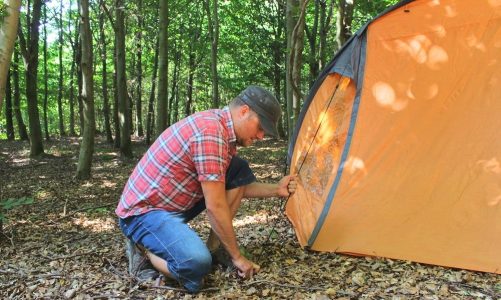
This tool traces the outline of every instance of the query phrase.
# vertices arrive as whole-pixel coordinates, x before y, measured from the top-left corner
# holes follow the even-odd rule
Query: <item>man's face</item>
[[[235,131],[237,139],[237,144],[244,147],[250,146],[254,141],[263,139],[265,134],[264,130],[261,126],[260,121],[258,115],[247,106],[244,106],[240,114],[241,118],[237,130]]]

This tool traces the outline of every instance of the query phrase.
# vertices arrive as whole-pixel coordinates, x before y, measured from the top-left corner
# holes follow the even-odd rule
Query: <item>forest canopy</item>
[[[287,71],[290,38],[287,25],[289,18],[293,27],[297,23],[304,1],[269,0],[265,1],[225,1],[209,0],[169,2],[166,12],[166,41],[162,50],[158,48],[160,21],[159,1],[148,0],[115,2],[102,0],[89,2],[89,13],[93,52],[93,72],[96,124],[97,133],[115,134],[118,88],[114,78],[117,67],[114,58],[117,54],[116,30],[124,30],[125,87],[130,115],[131,133],[142,136],[145,132],[148,115],[153,116],[157,109],[158,83],[165,82],[166,123],[169,124],[193,112],[224,105],[249,84],[261,84],[273,91],[281,103],[287,108]],[[81,134],[82,106],[80,95],[80,40],[77,1],[53,1],[29,1],[21,6],[20,27],[26,41],[31,43],[29,26],[38,18],[38,59],[36,95],[27,95],[26,67],[19,37],[11,66],[10,86],[11,103],[19,96],[20,116],[12,124],[16,137],[19,137],[19,118],[28,123],[28,99],[33,96],[40,114],[39,121],[44,137]],[[306,1],[300,65],[301,76],[298,84],[304,96],[322,68],[340,46],[339,32],[348,31],[348,35],[397,0],[357,1],[338,1],[316,0]],[[6,116],[4,104],[0,120],[0,138],[4,139],[9,136],[8,118],[17,118]],[[162,81],[156,57],[165,55],[166,80]],[[287,137],[289,124],[282,121],[282,136]],[[123,12],[124,23],[117,22],[118,12]],[[0,5],[0,17],[5,13],[4,4]],[[153,129],[154,117],[148,125]]]

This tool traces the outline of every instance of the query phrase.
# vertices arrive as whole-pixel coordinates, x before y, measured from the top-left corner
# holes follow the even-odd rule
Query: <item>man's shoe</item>
[[[128,268],[129,274],[135,278],[139,281],[144,281],[155,280],[159,276],[159,272],[154,268],[149,260],[138,248],[131,240],[127,239],[126,242],[126,255],[128,259]]]

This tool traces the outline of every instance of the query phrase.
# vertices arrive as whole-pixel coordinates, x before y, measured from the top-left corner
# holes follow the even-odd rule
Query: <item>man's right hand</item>
[[[253,275],[258,273],[260,269],[260,266],[249,260],[242,255],[241,255],[236,259],[232,259],[232,261],[237,270],[238,275],[243,278],[246,279],[252,278]]]

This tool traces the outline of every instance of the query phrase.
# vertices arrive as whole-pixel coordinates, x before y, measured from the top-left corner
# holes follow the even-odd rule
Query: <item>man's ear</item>
[[[250,110],[250,107],[247,105],[245,104],[241,106],[239,112],[242,117],[246,116]]]

